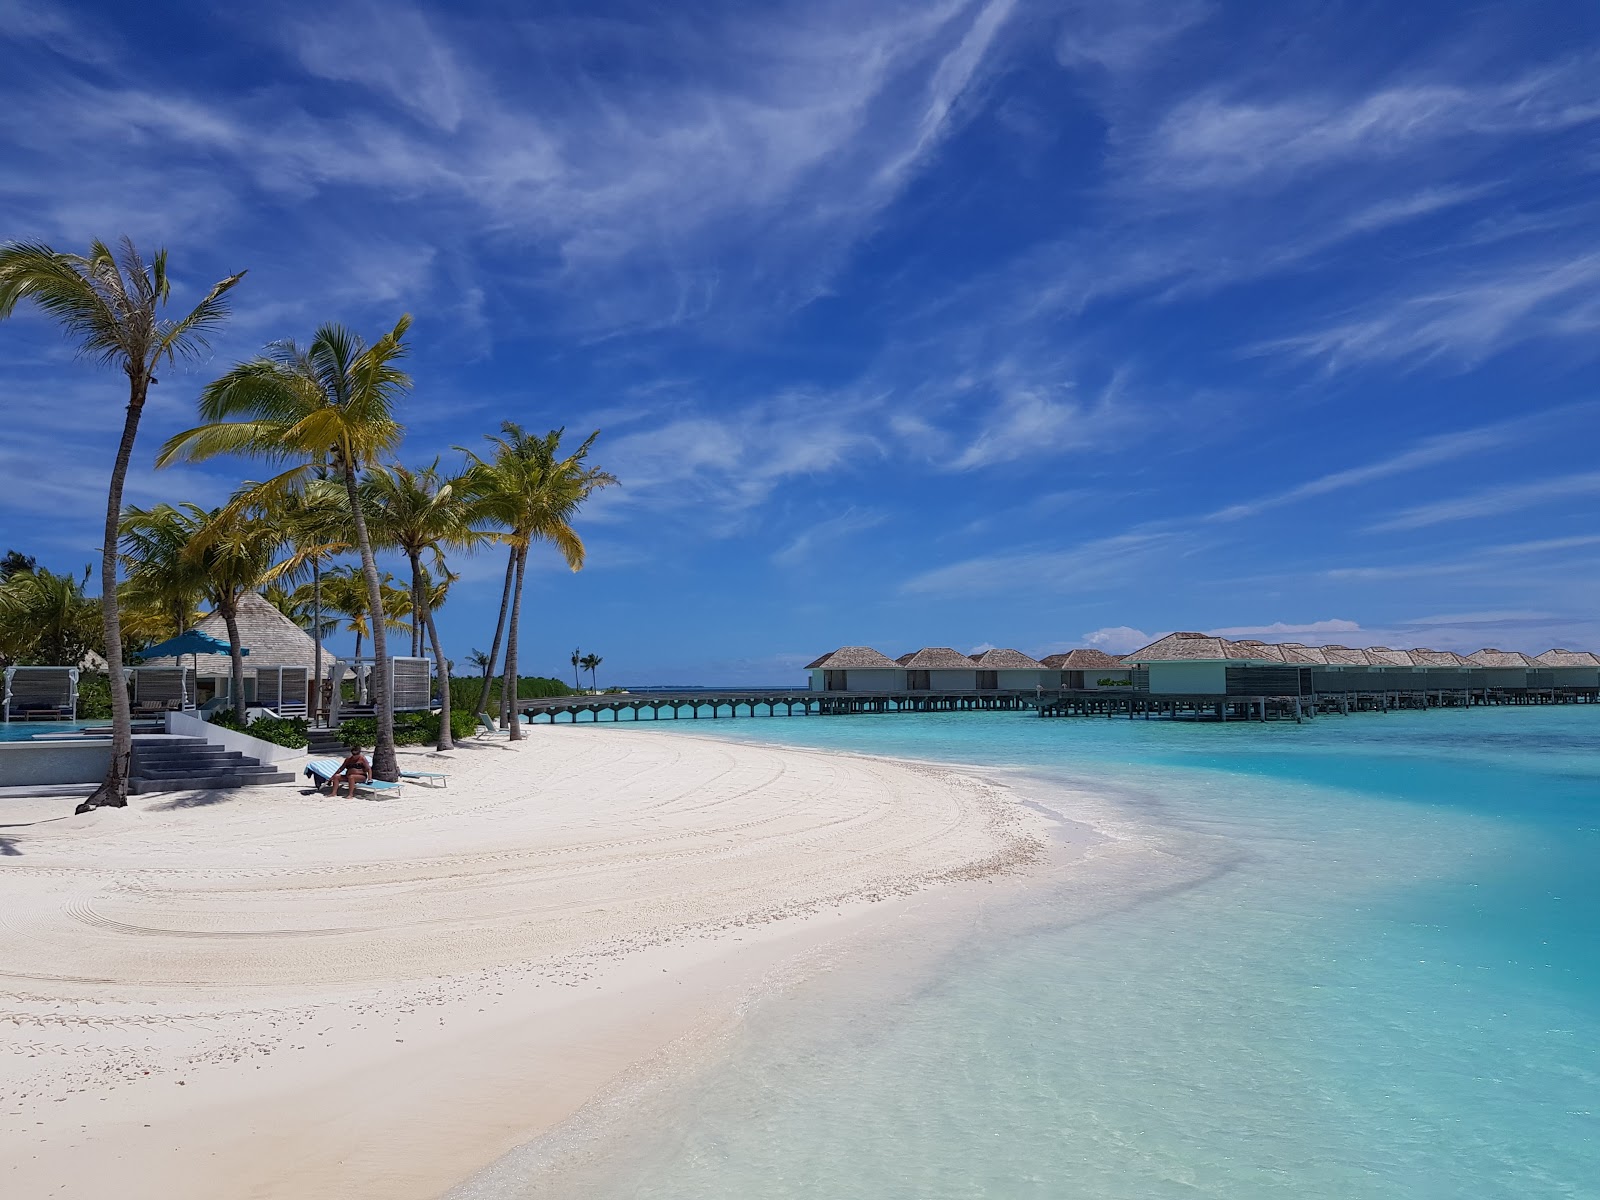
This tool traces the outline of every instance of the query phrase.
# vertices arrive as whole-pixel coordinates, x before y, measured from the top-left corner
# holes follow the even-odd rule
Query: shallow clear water
[[[0,722],[0,743],[11,741],[33,741],[39,734],[50,735],[72,734],[94,722],[22,722]]]
[[[979,714],[744,720],[716,725],[717,735],[1024,769],[1033,788],[1115,785],[1094,819],[1142,846],[1142,898],[1112,911],[1074,888],[1071,865],[1040,889],[1024,919],[995,920],[908,994],[821,983],[757,1006],[727,1059],[663,1105],[599,1165],[552,1192],[530,1177],[514,1194],[669,1200],[758,1197],[1224,1198],[1598,1197],[1600,1181],[1600,707],[1581,707],[1325,717],[1307,725],[1225,726]],[[1095,803],[1043,791],[1046,802],[1087,813]]]

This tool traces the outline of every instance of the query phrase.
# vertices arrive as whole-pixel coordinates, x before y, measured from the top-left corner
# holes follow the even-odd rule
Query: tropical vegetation
[[[219,280],[186,314],[168,314],[172,287],[165,250],[146,260],[126,239],[115,250],[98,241],[81,257],[35,243],[0,243],[0,319],[26,300],[55,320],[89,360],[118,369],[128,380],[129,396],[116,455],[110,464],[98,596],[87,589],[94,571],[56,574],[19,549],[0,557],[0,664],[104,664],[104,674],[80,680],[80,709],[104,707],[113,724],[113,768],[85,806],[124,804],[132,723],[122,667],[143,648],[193,629],[204,612],[220,617],[228,635],[233,705],[212,719],[240,727],[247,721],[239,604],[253,590],[308,632],[315,644],[315,679],[324,680],[324,641],[342,631],[379,663],[389,658],[389,636],[410,633],[412,656],[434,659],[441,713],[395,714],[388,673],[372,671],[372,729],[351,729],[371,742],[375,776],[396,779],[395,745],[428,740],[447,750],[491,704],[521,737],[512,713],[516,699],[569,693],[558,679],[521,675],[524,595],[529,558],[539,545],[551,546],[573,572],[583,567],[587,551],[573,524],[587,499],[616,479],[588,461],[599,432],[572,446],[561,428],[539,435],[506,420],[481,454],[464,448],[459,472],[397,459],[405,431],[400,410],[413,385],[401,366],[408,354],[409,316],[370,340],[338,324],[324,324],[304,344],[282,339],[222,372],[200,392],[197,424],[167,439],[155,459],[158,467],[228,458],[268,464],[267,479],[244,481],[220,507],[181,500],[125,506],[123,492],[143,411],[160,366],[203,358],[243,272]],[[501,600],[489,651],[472,650],[469,676],[454,680],[435,616],[459,578],[454,559],[495,547],[506,554]],[[294,719],[256,718],[250,729],[274,740],[304,738]],[[574,686],[580,667],[596,686],[600,657],[573,652]],[[388,555],[405,561],[403,582],[379,565]]]
[[[115,253],[101,241],[92,242],[87,255],[61,253],[42,243],[13,242],[0,245],[0,320],[7,317],[26,299],[58,323],[87,359],[120,370],[128,379],[129,395],[117,450],[109,473],[100,569],[102,635],[112,709],[112,754],[105,782],[79,807],[81,812],[101,805],[125,806],[132,747],[131,711],[124,677],[118,582],[118,536],[124,486],[149,389],[159,383],[156,372],[162,365],[200,358],[208,347],[207,338],[228,316],[227,296],[244,275],[238,272],[214,284],[191,311],[175,319],[165,315],[171,289],[165,249],[146,261],[127,238]]]

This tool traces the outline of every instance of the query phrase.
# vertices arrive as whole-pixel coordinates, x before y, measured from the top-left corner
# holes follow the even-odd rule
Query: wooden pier
[[[758,717],[995,711],[1030,711],[1041,717],[1161,718],[1197,721],[1303,721],[1319,715],[1504,705],[1600,703],[1600,688],[1512,688],[1347,691],[1304,695],[1168,695],[1131,689],[865,693],[812,691],[807,689],[587,695],[521,700],[516,707],[532,721],[599,721],[687,719],[706,720]]]

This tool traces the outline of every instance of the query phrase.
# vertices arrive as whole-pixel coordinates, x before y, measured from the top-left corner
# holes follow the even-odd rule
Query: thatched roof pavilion
[[[1042,666],[1054,670],[1084,670],[1127,669],[1120,659],[1096,649],[1081,648],[1062,653],[1051,654],[1041,660]]]
[[[1035,670],[1044,669],[1044,664],[1014,649],[993,648],[980,655],[971,656],[968,660],[968,665],[975,664],[979,668],[985,670]]]
[[[896,660],[900,666],[913,670],[971,670],[974,666],[972,658],[950,647],[927,647],[901,656]]]
[[[1600,667],[1600,657],[1590,652],[1576,652],[1564,649],[1552,649],[1534,658],[1533,662],[1544,667],[1562,668],[1566,667],[1585,668]]]
[[[1129,663],[1197,661],[1217,661],[1229,658],[1224,639],[1197,632],[1174,632],[1147,646],[1123,656],[1123,661]]]
[[[310,677],[315,666],[315,643],[308,633],[285,616],[261,595],[250,591],[239,600],[237,621],[242,646],[251,652],[243,659],[246,677],[252,676],[262,667],[303,667]],[[197,675],[201,677],[230,675],[231,663],[228,655],[198,655]],[[225,642],[229,639],[223,616],[214,612],[201,620],[194,628]],[[189,668],[193,663],[191,656],[183,655],[181,661],[172,655],[148,659],[141,665],[154,668]],[[324,648],[323,665],[325,676],[331,672],[336,658]]]
[[[807,665],[806,670],[897,669],[900,665],[874,648],[862,646],[848,646],[839,648]]]
[[[1509,652],[1492,648],[1484,648],[1467,657],[1465,661],[1475,666],[1494,668],[1524,668],[1536,665],[1528,656],[1519,652]]]

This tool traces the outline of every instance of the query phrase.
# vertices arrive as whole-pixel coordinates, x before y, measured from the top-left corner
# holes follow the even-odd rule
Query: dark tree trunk
[[[148,379],[142,374],[130,374],[130,397],[108,491],[101,564],[101,605],[112,719],[111,763],[103,783],[75,810],[81,813],[100,806],[127,806],[128,774],[132,754],[131,711],[124,672],[117,588],[119,526],[125,480],[148,388]]]
[[[231,664],[231,681],[233,692],[233,708],[235,716],[242,726],[246,722],[247,714],[242,646],[237,623],[236,599],[231,598],[218,605],[223,617],[228,638]]]
[[[503,686],[502,711],[508,714],[507,721],[511,740],[522,740],[521,723],[517,716],[515,704],[518,693],[518,653],[520,612],[527,556],[527,548],[519,548],[516,555],[516,570],[511,610],[509,620],[507,640],[505,681]]]
[[[451,727],[452,708],[451,703],[449,666],[443,654],[432,613],[425,589],[418,586],[418,592],[422,602],[417,614],[429,637],[435,659],[440,691],[440,729],[437,741],[437,751],[447,751],[453,749],[453,733]],[[414,579],[421,580],[421,568],[418,556],[411,555],[411,563]]]
[[[516,552],[513,548],[508,551],[508,558],[501,604],[488,664],[485,670],[477,711],[486,713],[490,688],[490,681],[495,672],[507,619],[508,608],[511,598],[516,560]]]
[[[322,615],[320,558],[315,556],[312,559],[313,604],[314,680],[311,696],[311,722],[316,725],[323,698],[323,674]]]
[[[375,663],[372,685],[376,732],[372,761],[373,778],[396,783],[399,778],[393,731],[394,718],[392,693],[387,675],[387,649],[383,615],[381,584],[367,526],[362,512],[354,464],[346,462],[343,466],[348,499],[361,558],[368,599],[371,638]]]

